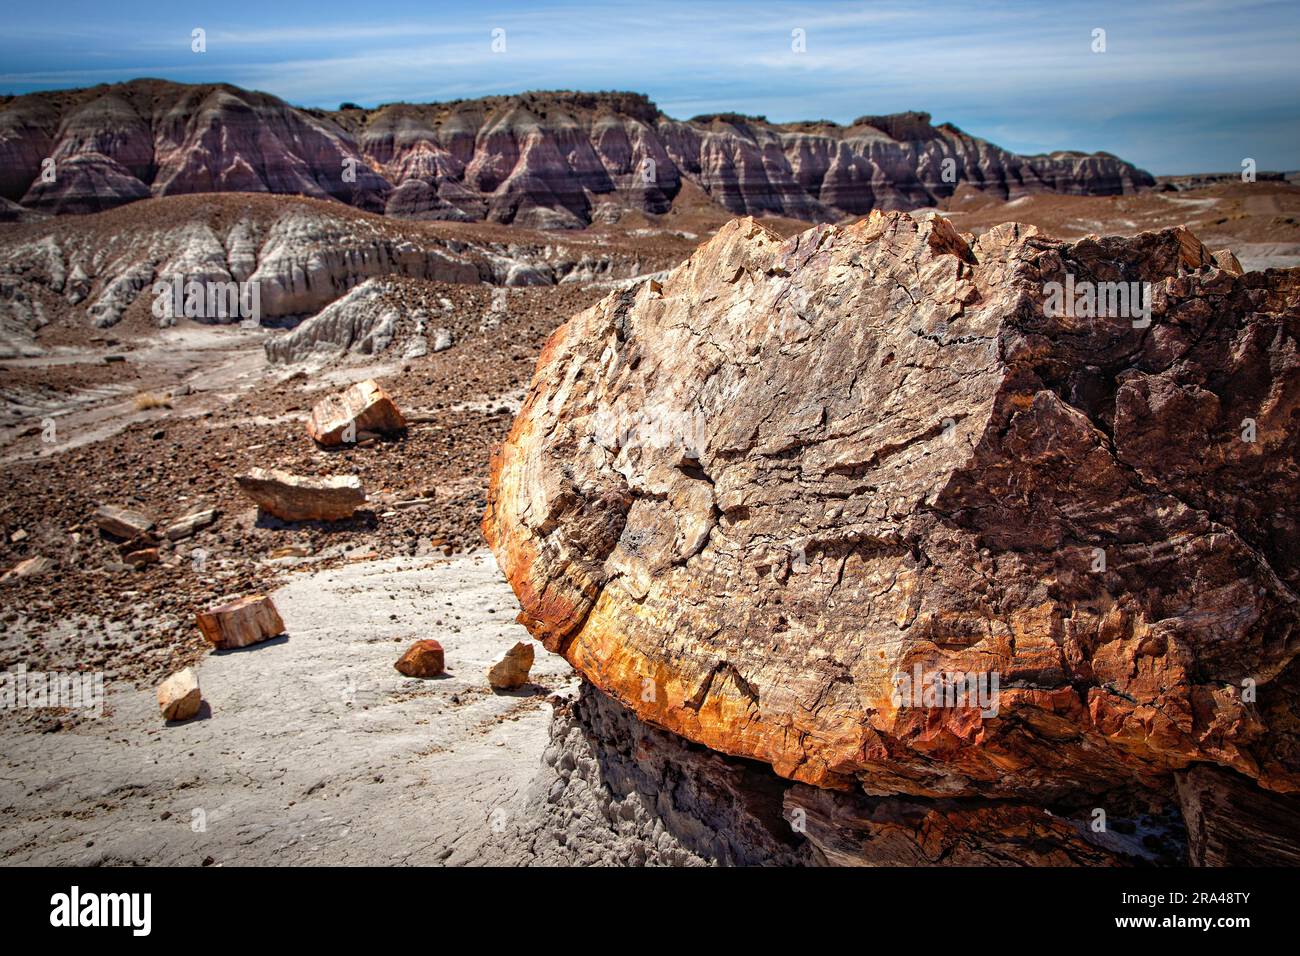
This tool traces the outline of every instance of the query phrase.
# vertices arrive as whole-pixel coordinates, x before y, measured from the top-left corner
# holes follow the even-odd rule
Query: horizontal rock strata
[[[732,212],[824,220],[882,209],[908,209],[936,204],[963,183],[1006,199],[1043,191],[1111,195],[1155,185],[1152,176],[1107,153],[1019,156],[918,113],[860,117],[847,127],[828,122],[773,124],[763,118],[720,113],[683,122],[666,117],[646,97],[632,93],[533,93],[433,104],[387,104],[374,109],[307,110],[295,108],[272,96],[223,84],[185,85],[155,80],[139,80],[109,86],[15,97],[0,107],[0,198],[36,212],[85,214],[143,198],[205,192],[288,193],[338,201],[401,218],[491,221],[546,228],[580,227],[623,209],[667,213],[686,178]],[[42,175],[46,159],[53,161],[53,179]]]

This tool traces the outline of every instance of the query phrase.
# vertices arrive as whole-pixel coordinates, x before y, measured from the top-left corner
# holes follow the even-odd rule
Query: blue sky
[[[626,89],[644,92],[673,117],[723,110],[763,114],[775,121],[824,118],[845,122],[859,115],[917,109],[1018,152],[1108,149],[1158,174],[1239,169],[1243,157],[1255,158],[1260,169],[1300,168],[1300,4],[1293,0],[1133,0],[1097,3],[945,0],[929,3],[784,3],[719,0],[645,0],[641,2],[370,2],[366,0],[188,4],[122,0],[9,4],[0,36],[0,91],[17,93],[155,76],[186,82],[224,81],[270,92],[298,105],[334,107],[343,102],[429,101],[535,89]],[[207,30],[207,53],[191,52],[193,28]],[[1106,52],[1092,53],[1093,30],[1105,29]],[[505,53],[492,52],[492,30],[505,30]],[[792,30],[804,30],[806,52],[792,51]]]

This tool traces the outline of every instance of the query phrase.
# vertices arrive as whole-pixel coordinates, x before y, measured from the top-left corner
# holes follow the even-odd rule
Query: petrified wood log
[[[1173,798],[1172,771],[1199,763],[1222,766],[1279,793],[1300,790],[1295,654],[1300,555],[1298,442],[1300,271],[1229,272],[1186,230],[1064,243],[1013,223],[964,238],[945,220],[888,213],[844,227],[821,226],[784,241],[750,220],[733,221],[660,283],[611,295],[552,334],[510,437],[495,458],[484,531],[520,601],[529,631],[644,720],[726,753],[762,760],[788,779],[875,795],[1088,800],[1105,810],[1110,794],[1148,794],[1154,804]],[[1051,308],[1054,282],[1075,293],[1097,282],[1136,284],[1128,315],[1115,295],[1100,307]],[[979,677],[993,700],[909,693],[934,675]]]

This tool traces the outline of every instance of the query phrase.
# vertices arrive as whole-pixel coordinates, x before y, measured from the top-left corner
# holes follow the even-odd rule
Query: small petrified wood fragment
[[[324,447],[336,447],[357,442],[365,434],[394,434],[406,429],[406,422],[393,400],[377,381],[369,379],[353,385],[338,394],[327,396],[313,407],[306,428],[310,437]]]
[[[367,501],[361,480],[356,475],[319,477],[294,475],[278,469],[253,468],[235,478],[241,491],[258,505],[259,511],[288,522],[309,521],[332,521],[350,518]]]
[[[240,648],[276,637],[284,633],[285,625],[270,598],[262,595],[249,595],[197,614],[197,623],[205,639],[219,649]]]

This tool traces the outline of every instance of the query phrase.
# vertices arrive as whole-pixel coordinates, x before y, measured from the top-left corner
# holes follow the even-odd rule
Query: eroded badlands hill
[[[693,242],[670,233],[641,242],[605,235],[566,233],[562,237],[511,227],[397,221],[320,200],[241,193],[217,197],[179,196],[136,203],[95,215],[9,225],[0,236],[0,358],[38,354],[67,336],[120,326],[157,327],[155,286],[181,282],[241,283],[257,291],[260,320],[273,326],[317,313],[370,280],[388,282],[405,278],[464,284],[488,283],[512,287],[615,280],[661,269],[681,259]],[[239,316],[207,317],[203,321],[237,322]]]
[[[364,209],[405,218],[482,220],[538,227],[574,227],[614,219],[629,208],[656,215],[668,211],[687,179],[732,213],[826,220],[882,209],[932,207],[963,183],[1004,200],[1043,191],[1116,196],[1154,185],[1152,176],[1107,153],[1019,156],[920,113],[860,117],[847,127],[824,121],[776,125],[761,118],[722,113],[682,122],[668,117],[641,94],[549,92],[430,104],[399,104],[328,111],[295,108],[268,94],[220,85],[188,85],[145,79],[84,89],[32,94],[0,100],[0,198],[23,208],[5,206],[6,218],[25,216],[23,209],[71,214],[98,211],[143,198],[218,191],[285,193],[335,199]]]

